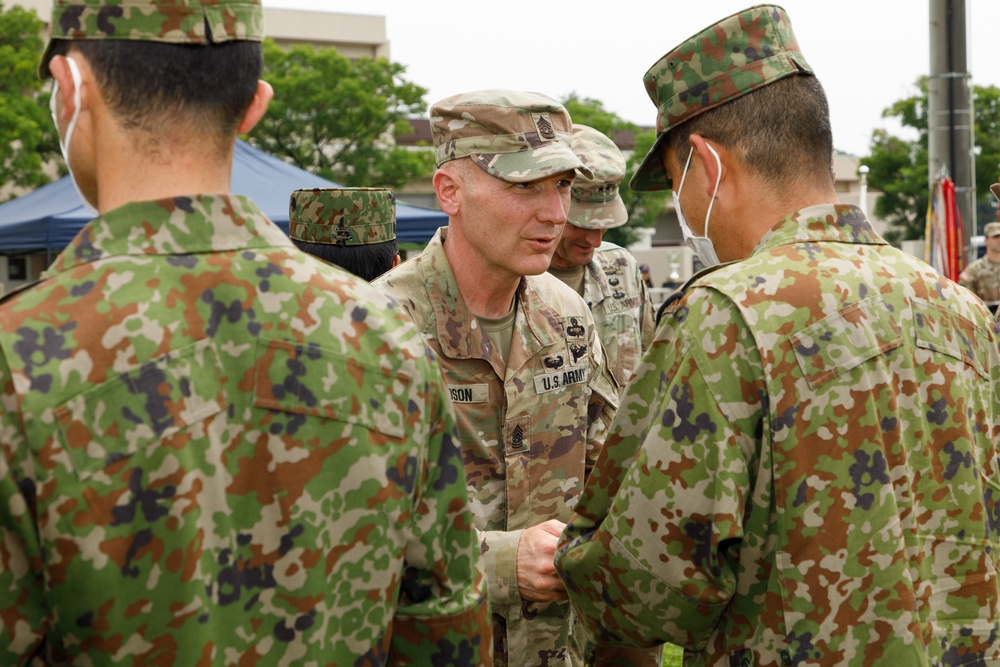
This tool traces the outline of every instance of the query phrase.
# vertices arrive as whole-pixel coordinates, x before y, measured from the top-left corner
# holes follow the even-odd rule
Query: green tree
[[[895,102],[883,111],[883,117],[897,119],[903,127],[915,132],[915,139],[902,138],[882,129],[873,132],[869,156],[859,161],[870,168],[868,179],[870,186],[883,192],[875,207],[874,214],[890,224],[891,230],[886,235],[891,242],[924,238],[929,191],[928,166],[928,125],[927,78],[923,77],[916,82],[917,94]],[[980,211],[992,211],[988,186],[1000,176],[1000,88],[993,86],[973,86],[974,127],[976,150],[975,158],[977,205]]]
[[[562,102],[567,109],[574,123],[590,126],[614,139],[618,133],[624,131],[632,133],[634,142],[634,150],[627,160],[627,170],[619,190],[629,215],[629,221],[627,225],[609,230],[605,233],[604,239],[619,245],[626,246],[636,241],[638,236],[633,229],[644,227],[654,227],[658,216],[666,211],[666,202],[670,192],[637,192],[628,187],[629,180],[656,139],[655,130],[644,131],[635,124],[625,120],[613,112],[606,109],[601,101],[590,98],[579,97],[575,92],[569,94]]]
[[[58,142],[48,108],[49,95],[41,92],[43,83],[37,76],[37,65],[44,45],[40,37],[43,24],[34,11],[15,6],[7,11],[0,2],[0,186],[11,185],[23,188],[35,188],[51,180],[43,171],[43,163],[59,155]]]
[[[424,113],[426,89],[404,79],[405,67],[382,58],[350,60],[332,48],[319,48],[309,45],[296,45],[285,51],[271,40],[264,40],[265,78],[276,92],[266,115],[248,136],[249,143],[304,169],[348,186],[376,186],[397,188],[414,179],[429,174],[434,168],[433,152],[409,150],[395,146],[394,135],[411,131],[407,117]]]

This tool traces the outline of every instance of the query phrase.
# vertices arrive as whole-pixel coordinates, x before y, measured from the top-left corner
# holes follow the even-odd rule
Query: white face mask
[[[99,212],[84,196],[78,185],[70,165],[69,152],[73,135],[80,113],[80,100],[81,78],[78,66],[71,57],[66,57],[74,84],[74,110],[67,129],[65,141],[60,137],[60,148],[75,188],[85,207],[92,215],[97,216]],[[59,90],[58,81],[54,80],[50,103],[51,116],[58,132],[59,125],[57,118],[56,103]]]
[[[707,147],[713,155],[717,163],[717,177],[712,197],[707,210],[704,223],[704,236],[694,236],[683,215],[680,204],[679,195],[682,190],[693,152],[693,145],[689,153],[678,189],[672,193],[676,213],[680,224],[685,245],[695,253],[706,267],[714,266],[720,263],[712,241],[708,236],[709,219],[721,179],[721,161],[716,151],[706,142]]]

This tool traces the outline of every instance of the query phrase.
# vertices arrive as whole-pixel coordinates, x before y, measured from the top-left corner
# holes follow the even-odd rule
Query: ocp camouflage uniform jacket
[[[614,644],[646,645],[665,640],[685,646],[685,665],[888,665],[999,664],[997,559],[1000,552],[1000,514],[996,443],[1000,435],[1000,331],[978,300],[922,263],[886,245],[856,207],[824,205],[805,209],[785,218],[764,239],[750,258],[703,274],[664,319],[631,384],[556,559],[577,612],[593,633]]]
[[[985,303],[995,306],[1000,300],[1000,262],[993,262],[984,256],[971,263],[960,275],[959,283],[977,294]]]
[[[438,354],[447,389],[458,417],[458,430],[472,510],[480,537],[498,648],[497,663],[527,667],[568,665],[570,610],[568,602],[538,603],[521,600],[516,574],[517,547],[522,530],[550,519],[568,521],[617,407],[617,387],[607,368],[590,313],[579,295],[549,274],[523,278],[518,290],[515,326],[507,365],[462,298],[442,245],[448,229],[441,228],[421,255],[409,260],[375,281],[404,305]]]
[[[43,282],[0,304],[0,665],[22,664],[38,651],[46,664],[386,664],[489,664],[491,632],[450,411],[433,356],[400,307],[359,279],[301,253],[248,199],[236,196],[194,196],[125,205],[89,223],[56,261]]]
[[[587,265],[584,280],[584,298],[593,313],[599,336],[608,359],[608,365],[621,388],[627,384],[633,370],[652,340],[655,331],[652,306],[647,288],[638,269],[638,264],[630,251],[605,241],[595,252],[591,262]]]

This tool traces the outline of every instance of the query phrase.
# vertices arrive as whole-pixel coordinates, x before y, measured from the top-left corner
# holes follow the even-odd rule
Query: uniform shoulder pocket
[[[382,366],[355,356],[349,356],[313,343],[302,344],[278,339],[259,339],[257,349],[254,373],[254,406],[262,408],[325,418],[360,426],[394,438],[403,438],[405,434],[409,387],[411,375],[395,365]]]
[[[810,386],[815,389],[834,378],[881,354],[900,346],[902,342],[901,331],[890,305],[880,297],[875,297],[844,308],[792,335],[790,339],[798,363]]]
[[[963,362],[974,369],[985,380],[988,376],[980,360],[987,357],[990,343],[988,332],[968,319],[959,314],[926,300],[912,297],[910,301],[913,311],[916,344],[919,347],[945,354]]]
[[[115,374],[103,383],[75,396],[57,408],[54,414],[67,452],[80,479],[86,479],[107,466],[135,454],[144,454],[175,434],[223,410],[221,379],[222,371],[214,346],[206,339],[148,361],[130,370]]]

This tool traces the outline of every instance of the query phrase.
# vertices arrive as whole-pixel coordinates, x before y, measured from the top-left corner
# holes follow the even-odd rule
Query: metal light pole
[[[966,25],[966,0],[929,0],[930,14],[930,70],[928,82],[928,151],[929,184],[933,184],[943,171],[949,175],[955,185],[955,199],[964,227],[963,245],[967,257],[971,259],[971,236],[975,234],[976,220],[973,139],[973,117],[971,103],[970,77],[967,68]]]
[[[867,180],[870,169],[865,165],[861,165],[858,170],[860,183],[859,198],[859,206],[867,218],[868,214],[868,209],[867,205],[868,201],[868,187]]]

